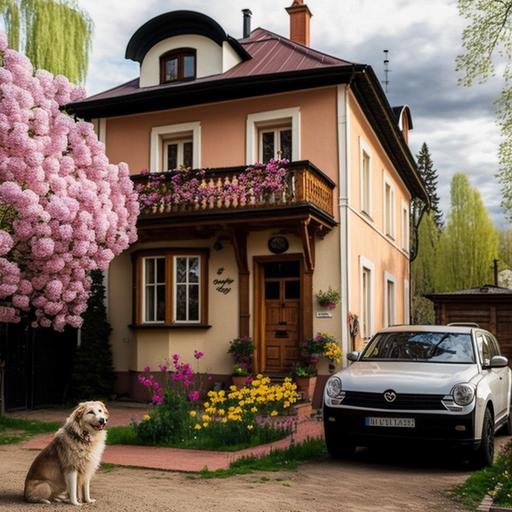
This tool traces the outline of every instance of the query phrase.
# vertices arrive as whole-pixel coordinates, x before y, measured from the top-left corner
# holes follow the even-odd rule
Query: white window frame
[[[385,328],[396,324],[396,317],[397,309],[396,307],[397,303],[396,299],[397,295],[397,289],[396,278],[391,274],[387,272],[384,272],[384,326]],[[389,282],[393,284],[393,303],[392,314],[393,318],[389,318],[389,311],[388,290],[388,286]]]
[[[370,294],[369,321],[367,322],[369,326],[369,332],[367,337],[363,337],[363,332],[361,332],[361,339],[365,342],[367,342],[375,332],[375,266],[372,261],[363,256],[359,256],[360,292],[360,318],[362,318],[364,307],[364,302],[365,298],[363,294],[363,270],[365,269],[370,272]]]
[[[360,211],[372,219],[373,210],[372,205],[372,193],[373,195],[372,186],[372,163],[373,159],[371,150],[365,141],[361,138],[359,138],[359,158],[360,190]],[[368,208],[365,209],[364,199],[365,195],[364,180],[364,154],[368,155]]]
[[[409,205],[406,201],[402,201],[401,216],[402,216],[401,221],[402,228],[401,237],[401,242],[402,248],[405,252],[409,252],[410,234],[410,210]]]
[[[292,161],[296,161],[301,160],[301,146],[300,142],[301,138],[300,125],[300,107],[291,107],[291,108],[248,114],[246,122],[246,164],[251,165],[259,161],[259,130],[265,126],[272,127],[272,125],[291,124],[292,134]]]
[[[151,143],[150,152],[150,172],[162,172],[161,167],[166,166],[166,160],[163,159],[162,151],[164,139],[172,139],[174,135],[177,139],[180,134],[191,132],[193,145],[193,157],[192,166],[195,170],[201,168],[201,122],[190,122],[156,127],[152,127],[150,139]],[[185,136],[189,141],[191,136]]]
[[[202,312],[201,306],[202,282],[202,256],[199,254],[179,254],[173,256],[173,314],[172,318],[174,324],[201,324]],[[187,320],[177,320],[177,288],[178,284],[185,284],[187,287],[187,303],[188,303],[189,285],[193,284],[198,286],[198,320],[188,320],[189,313],[188,304],[187,306]],[[178,258],[197,258],[198,262],[199,276],[198,283],[188,283],[188,271],[187,274],[187,283],[177,283],[177,262]]]
[[[396,193],[394,184],[388,173],[384,171],[383,201],[383,231],[386,236],[396,241]],[[389,215],[389,220],[390,224],[388,227],[388,216],[387,212],[388,204],[386,191],[388,186],[390,192],[389,197],[389,206],[390,210]]]
[[[165,323],[165,313],[164,316],[164,320],[148,320],[146,317],[146,289],[147,285],[146,280],[146,260],[155,260],[162,259],[165,263],[166,257],[164,256],[148,256],[142,258],[142,318],[144,324],[161,324]],[[157,285],[163,285],[167,287],[166,274],[164,277],[164,282],[162,283],[159,282],[151,283],[155,289],[155,309],[157,306],[156,293]],[[155,280],[156,278],[156,268],[155,270]],[[167,301],[167,292],[165,298]],[[155,319],[156,317],[156,310],[155,312]]]
[[[410,324],[410,292],[409,281],[408,279],[404,279],[403,286],[403,316],[404,314],[403,323],[406,324]]]
[[[263,133],[274,133],[274,159],[282,158],[283,157],[279,154],[281,150],[281,139],[280,135],[281,131],[288,130],[292,130],[292,154],[293,152],[293,130],[291,125],[283,125],[285,126],[275,127],[271,126],[267,127],[263,126],[259,127],[258,132],[258,161],[263,162]]]
[[[188,143],[192,143],[193,146],[192,149],[194,152],[194,142],[193,138],[184,136],[186,137],[180,138],[162,138],[163,151],[163,155],[162,159],[164,171],[176,170],[174,169],[164,169],[167,165],[168,157],[168,146],[172,144],[177,144],[177,169],[184,165],[184,144]]]

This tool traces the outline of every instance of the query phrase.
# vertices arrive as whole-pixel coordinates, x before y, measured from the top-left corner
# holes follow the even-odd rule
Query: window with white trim
[[[192,134],[187,135],[182,138],[174,138],[170,139],[166,138],[162,139],[163,148],[162,152],[163,158],[163,165],[162,170],[167,171],[185,168],[189,168],[193,167],[193,141]]]
[[[360,197],[360,210],[370,216],[371,214],[371,156],[369,151],[365,144],[361,141],[360,162],[360,186],[361,190]]]
[[[385,234],[389,237],[395,239],[395,192],[391,184],[388,180],[385,180],[384,185],[384,226]]]
[[[396,321],[395,317],[396,309],[396,298],[395,281],[391,279],[387,278],[385,281],[385,313],[384,326],[387,327],[395,325]]]
[[[405,203],[402,203],[402,220],[401,218],[402,232],[401,236],[402,244],[402,249],[408,252],[409,250],[409,209]]]
[[[136,300],[134,312],[134,317],[136,324],[192,324],[207,325],[207,271],[207,264],[208,252],[203,250],[187,252],[173,249],[157,251],[137,257],[135,262],[137,278],[136,283]]]
[[[174,321],[181,323],[192,323],[200,321],[200,297],[201,273],[200,256],[174,256]]]
[[[201,127],[200,122],[190,122],[164,126],[154,127],[151,129],[150,168],[150,172],[159,172],[178,169],[182,167],[197,169],[201,169]]]
[[[362,287],[361,294],[362,292],[361,317],[361,335],[364,340],[370,339],[371,334],[372,316],[372,288],[371,269],[363,266],[361,275]]]
[[[143,259],[143,281],[144,285],[143,298],[143,314],[144,322],[149,323],[160,323],[165,321],[165,308],[166,282],[165,257],[148,257]]]
[[[272,159],[283,159],[292,160],[292,129],[291,124],[280,127],[265,127],[259,128],[259,161],[265,163]]]

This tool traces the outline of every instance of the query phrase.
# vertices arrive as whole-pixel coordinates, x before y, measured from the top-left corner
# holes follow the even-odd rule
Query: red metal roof
[[[240,40],[241,45],[245,48],[252,58],[240,63],[224,73],[201,78],[191,81],[159,85],[151,87],[140,88],[138,78],[108,90],[86,98],[84,101],[91,101],[117,97],[139,93],[138,92],[169,88],[186,88],[190,85],[204,82],[258,75],[271,75],[284,72],[297,71],[337,66],[351,66],[352,62],[336,58],[294,42],[282,36],[261,28],[256,28],[248,38]]]

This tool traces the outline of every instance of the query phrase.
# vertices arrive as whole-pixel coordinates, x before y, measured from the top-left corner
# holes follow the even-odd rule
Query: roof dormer
[[[412,117],[410,109],[408,105],[404,105],[400,106],[392,107],[395,118],[402,133],[406,143],[408,142],[409,131],[413,129]]]
[[[227,34],[219,24],[211,18],[203,14],[191,11],[173,11],[153,18],[138,29],[128,42],[125,57],[140,63],[140,87],[155,86],[161,84],[195,79],[223,73],[245,60],[252,58],[238,41]]]

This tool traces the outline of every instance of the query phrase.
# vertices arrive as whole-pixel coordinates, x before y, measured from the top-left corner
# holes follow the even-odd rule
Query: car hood
[[[478,375],[478,368],[476,364],[452,364],[409,362],[392,362],[358,361],[338,374],[342,381],[342,389],[346,391],[382,392],[391,389],[399,393],[440,394],[448,394],[455,384],[473,381]]]

